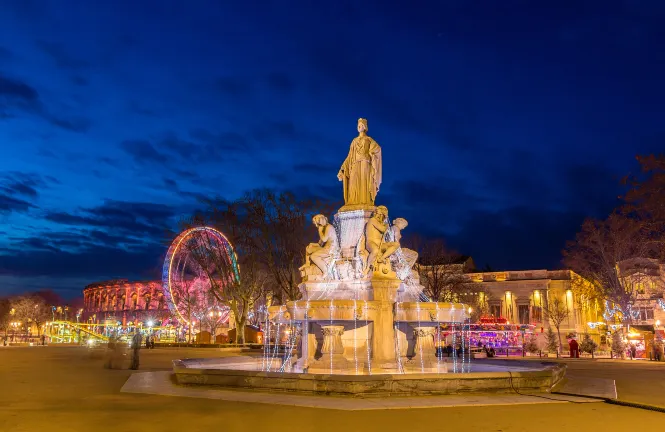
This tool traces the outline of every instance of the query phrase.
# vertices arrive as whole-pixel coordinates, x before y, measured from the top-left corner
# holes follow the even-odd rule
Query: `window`
[[[501,317],[501,305],[491,305],[490,308],[490,313],[494,318],[498,318]]]
[[[532,318],[533,322],[542,322],[542,308],[539,306],[534,306],[531,308]]]
[[[652,308],[646,307],[641,307],[637,309],[639,314],[638,319],[639,320],[644,321],[649,320],[653,320],[654,318],[654,312]]]
[[[519,323],[522,324],[529,324],[530,313],[529,309],[529,305],[518,305],[518,313]]]

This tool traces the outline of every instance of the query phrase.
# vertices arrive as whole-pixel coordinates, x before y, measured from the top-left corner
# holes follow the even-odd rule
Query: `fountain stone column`
[[[394,312],[394,306],[397,295],[397,291],[402,281],[389,278],[382,279],[376,277],[371,280],[373,291],[373,296],[376,303],[376,310],[373,317],[372,354],[372,370],[377,369],[382,369],[386,371],[392,371],[398,369],[395,345]]]
[[[424,366],[426,369],[436,365],[438,361],[435,350],[434,341],[435,328],[431,326],[419,326],[414,328],[414,336],[415,342],[414,351],[414,355],[411,360],[414,367]]]
[[[322,371],[338,372],[347,370],[350,366],[349,361],[343,356],[344,350],[342,342],[342,336],[344,332],[344,325],[321,325],[323,340],[321,350],[322,356],[317,360],[310,363],[309,370],[314,371]]]

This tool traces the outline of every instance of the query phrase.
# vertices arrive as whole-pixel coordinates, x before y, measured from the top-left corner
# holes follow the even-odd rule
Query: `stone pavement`
[[[64,431],[125,432],[181,432],[222,429],[226,431],[269,430],[273,432],[298,430],[298,432],[359,431],[364,432],[402,430],[410,432],[464,430],[495,431],[558,431],[569,428],[595,430],[606,432],[634,429],[638,418],[642,425],[656,425],[662,422],[664,414],[602,403],[549,403],[473,406],[451,406],[443,408],[401,409],[380,409],[345,411],[295,406],[188,397],[176,397],[120,392],[132,374],[132,370],[103,370],[102,360],[89,359],[85,348],[49,346],[45,349],[23,348],[0,350],[0,432]],[[187,357],[208,357],[225,355],[214,350],[156,349],[142,353],[140,373],[146,372],[169,371],[171,359]],[[639,381],[647,376],[627,368],[620,377],[634,375]],[[622,378],[617,377],[620,398]],[[641,384],[646,390],[658,388]]]
[[[580,359],[561,358],[547,360],[563,362],[568,366],[567,377],[571,380],[586,380],[591,386],[596,386],[602,381],[590,382],[592,378],[606,380],[604,385],[609,381],[614,381],[616,385],[616,396],[619,401],[648,404],[665,408],[665,368],[665,362],[656,362],[640,360]],[[609,393],[604,393],[609,397]]]

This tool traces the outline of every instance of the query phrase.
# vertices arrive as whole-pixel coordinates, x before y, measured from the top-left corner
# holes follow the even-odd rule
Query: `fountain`
[[[173,363],[177,382],[184,384],[207,384],[260,389],[352,394],[441,394],[472,390],[503,391],[513,388],[546,390],[563,377],[564,367],[556,365],[523,364],[503,365],[498,363],[470,365],[468,332],[469,308],[463,304],[430,301],[425,295],[417,273],[412,269],[418,253],[400,246],[401,232],[408,224],[404,218],[396,218],[391,225],[386,206],[374,205],[382,177],[381,148],[367,133],[367,121],[361,118],[358,122],[358,136],[352,141],[350,151],[338,174],[338,179],[343,182],[345,204],[335,215],[333,224],[323,215],[313,216],[313,223],[319,233],[319,241],[306,247],[306,263],[302,267],[301,299],[270,307],[264,327],[265,341],[264,355],[260,358],[200,359],[179,360]],[[442,357],[442,346],[453,346],[451,357]],[[442,323],[453,329],[446,334],[441,331]]]

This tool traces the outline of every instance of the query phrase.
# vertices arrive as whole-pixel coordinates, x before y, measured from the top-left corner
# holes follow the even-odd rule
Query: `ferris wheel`
[[[239,276],[239,270],[235,253],[231,244],[221,232],[211,227],[204,226],[189,229],[179,234],[169,247],[163,266],[163,293],[170,311],[181,324],[193,324],[194,318],[200,320],[212,320],[218,322],[227,322],[229,315],[229,309],[220,302],[211,292],[211,276],[222,282],[223,277],[215,274],[215,268],[203,269],[200,262],[194,258],[193,253],[213,253],[221,259],[225,259],[232,270],[232,277],[237,280]],[[199,247],[205,243],[205,251],[198,251],[194,248]]]

